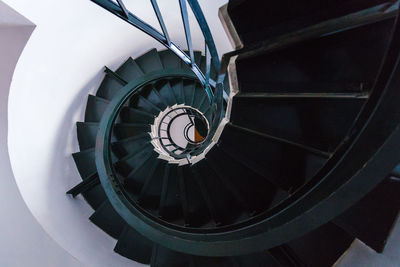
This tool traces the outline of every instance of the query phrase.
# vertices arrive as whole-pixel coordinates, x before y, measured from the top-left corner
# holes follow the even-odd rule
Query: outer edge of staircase
[[[233,48],[236,50],[240,49],[244,47],[243,43],[240,38],[234,26],[228,13],[228,3],[219,8],[218,15],[224,29]]]

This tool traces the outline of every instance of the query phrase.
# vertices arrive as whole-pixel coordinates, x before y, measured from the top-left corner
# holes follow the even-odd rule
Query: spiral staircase
[[[166,50],[152,49],[137,58],[129,58],[114,70],[106,67],[104,79],[94,95],[88,96],[84,121],[76,123],[80,151],[72,155],[83,181],[67,192],[74,196],[82,194],[94,211],[89,220],[116,240],[115,252],[134,261],[155,266],[333,266],[357,238],[378,252],[382,251],[399,212],[399,159],[398,64],[399,52],[398,1],[349,1],[329,2],[322,6],[318,1],[306,2],[281,1],[276,3],[253,1],[231,1],[220,9],[223,24],[236,50],[218,57],[212,37],[197,1],[179,0],[188,49],[184,52],[170,39],[156,1],[151,2],[160,23],[161,33],[139,19],[127,9],[122,1],[94,0],[98,5],[143,31],[165,46]],[[187,3],[195,15],[205,38],[205,52],[192,49]]]

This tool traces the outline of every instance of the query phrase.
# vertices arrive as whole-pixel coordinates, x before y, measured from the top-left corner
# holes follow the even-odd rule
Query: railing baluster
[[[129,13],[124,4],[122,0],[117,0],[117,2],[121,8],[123,12],[127,19],[128,17],[129,19]]]
[[[190,29],[189,21],[188,17],[188,13],[186,4],[186,0],[179,0],[182,18],[183,21],[186,38],[188,48],[191,61],[192,65],[195,64],[193,47],[192,46],[191,34]]]
[[[215,44],[209,27],[203,13],[199,4],[197,0],[187,0],[200,27],[202,31],[205,40],[210,50],[211,57],[215,70],[219,70],[220,66],[220,62]]]
[[[206,79],[206,86],[209,86],[210,79],[211,63],[211,55],[207,44],[205,41],[205,48],[206,64],[206,71],[205,75]]]
[[[167,31],[167,29],[163,20],[159,7],[157,3],[157,0],[150,0],[157,17],[158,20],[161,28],[166,39],[166,42],[169,47],[171,43],[169,35]]]
[[[171,40],[169,36],[159,8],[156,0],[150,0],[152,4],[158,20],[161,26],[162,32],[160,32],[147,23],[137,17],[126,8],[122,0],[90,0],[99,5],[120,18],[126,21],[164,45],[174,53],[190,67],[204,87],[210,102],[213,98],[214,94],[210,87],[216,87],[215,81],[206,78],[207,74],[202,72],[195,62],[188,16],[187,4],[188,2],[200,27],[205,40],[207,44],[209,56],[212,64],[215,70],[219,70],[220,62],[216,48],[211,33],[199,4],[198,4],[197,0],[179,0],[181,11],[189,53],[189,56],[175,44]]]

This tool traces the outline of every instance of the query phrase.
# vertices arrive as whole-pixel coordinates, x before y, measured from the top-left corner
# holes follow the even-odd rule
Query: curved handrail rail
[[[122,0],[117,0],[117,2],[110,0],[90,0],[147,34],[162,44],[187,64],[199,80],[204,87],[210,101],[211,102],[213,98],[213,92],[210,85],[210,76],[211,62],[216,70],[219,70],[220,64],[218,54],[212,35],[199,4],[197,0],[178,0],[179,1],[186,39],[189,51],[189,56],[173,42],[171,41],[161,13],[156,0],[150,0],[162,30],[162,34],[153,27],[136,16],[127,9]],[[189,21],[186,1],[188,2],[198,22],[204,37],[205,41],[206,73],[203,73],[199,67],[195,62],[194,57],[194,51],[192,45]]]

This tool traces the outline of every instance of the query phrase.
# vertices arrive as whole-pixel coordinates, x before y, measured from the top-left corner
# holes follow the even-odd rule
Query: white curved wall
[[[0,118],[0,212],[1,216],[0,225],[0,266],[5,267],[21,267],[28,266],[32,267],[55,266],[65,267],[78,266],[83,266],[74,258],[52,240],[34,218],[25,204],[17,188],[12,171],[8,154],[7,141],[7,116],[8,98],[10,86],[15,66],[19,57],[35,26],[34,24],[22,16],[0,1]]]
[[[138,56],[153,47],[162,47],[144,34],[87,0],[6,0],[8,4],[35,23],[37,27],[22,55],[15,72],[9,99],[9,150],[12,167],[16,181],[22,196],[33,215],[53,239],[86,266],[133,266],[132,262],[113,252],[115,241],[89,222],[88,218],[93,212],[81,197],[73,199],[64,193],[81,180],[72,160],[71,153],[78,151],[75,122],[83,120],[83,115],[88,93],[94,93],[101,80],[104,64],[114,69],[129,56]],[[200,1],[211,28],[221,55],[229,50],[230,46],[218,18],[218,9],[226,0],[212,1]],[[185,43],[178,7],[178,1],[158,0],[160,7],[173,38],[185,48]],[[127,0],[138,12],[142,19],[156,25],[156,19],[146,0]],[[202,50],[204,45],[198,27],[193,27],[194,47]]]

